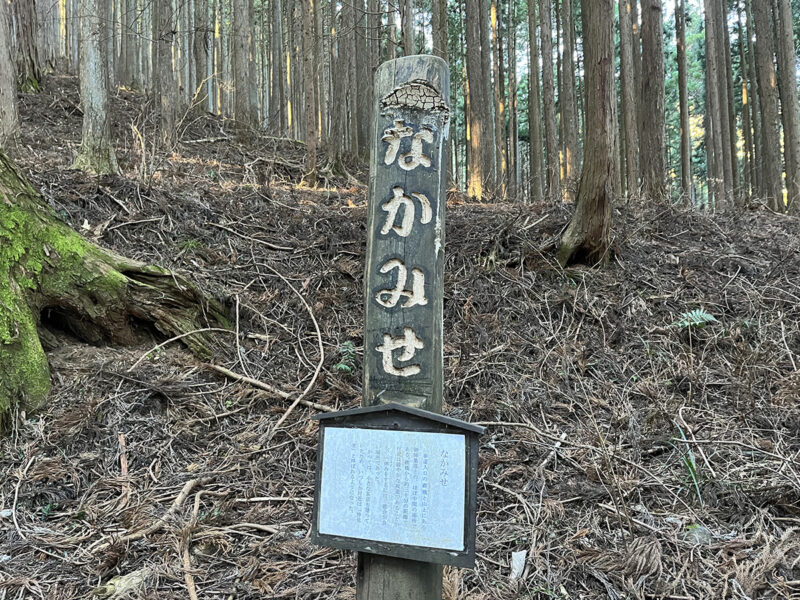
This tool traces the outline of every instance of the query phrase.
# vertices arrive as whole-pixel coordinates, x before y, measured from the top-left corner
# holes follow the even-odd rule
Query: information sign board
[[[314,417],[320,424],[314,504],[311,538],[314,543],[373,554],[424,562],[469,567],[474,566],[478,448],[478,439],[484,428],[460,420],[401,404],[392,403],[321,414]]]
[[[328,427],[325,433],[325,453],[322,464],[318,531],[323,534],[460,551],[464,551],[464,503],[466,447],[464,435],[457,434]]]

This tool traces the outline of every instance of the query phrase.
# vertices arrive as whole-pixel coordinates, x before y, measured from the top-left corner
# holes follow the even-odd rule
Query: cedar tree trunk
[[[798,99],[796,69],[797,59],[794,46],[792,12],[789,0],[776,0],[774,19],[778,25],[777,41],[779,85],[784,133],[784,148],[786,160],[786,185],[788,193],[788,211],[793,214],[800,214],[800,113],[798,109]]]
[[[131,323],[138,321],[151,324],[164,335],[177,335],[205,327],[210,323],[227,323],[222,308],[217,302],[207,300],[194,284],[167,270],[128,259],[94,245],[60,221],[5,155],[0,153],[0,317],[0,424],[15,405],[29,412],[43,406],[50,388],[49,366],[38,333],[42,312],[47,309],[58,315],[61,323],[78,338],[91,343],[133,344],[137,340]],[[193,352],[208,355],[206,340],[200,333],[183,338]]]
[[[780,153],[781,149],[778,126],[778,97],[776,72],[774,66],[774,21],[769,0],[753,2],[753,12],[756,32],[755,51],[757,65],[756,70],[761,110],[762,166],[760,197],[771,209],[783,211],[782,182],[781,172],[782,168]]]
[[[610,208],[613,197],[615,142],[616,130],[613,109],[615,98],[614,71],[614,38],[613,34],[614,6],[613,0],[592,0],[584,4],[582,8],[586,78],[586,107],[587,123],[594,124],[587,128],[582,173],[578,189],[576,210],[570,223],[562,238],[558,259],[562,266],[572,262],[598,263],[607,261],[611,218]]]
[[[540,18],[540,36],[542,60],[542,91],[544,107],[544,119],[546,159],[546,195],[549,201],[555,203],[559,201],[561,197],[559,152],[555,102],[555,85],[553,71],[553,44],[551,11],[552,5],[551,0],[539,0]]]
[[[690,119],[689,108],[686,45],[686,22],[685,1],[677,0],[675,10],[678,79],[679,83],[679,99],[680,121],[681,191],[685,202],[690,203],[692,194],[692,175]]]
[[[10,3],[15,10],[15,26],[17,45],[16,53],[18,66],[18,79],[20,91],[27,93],[39,92],[42,74],[39,63],[38,50],[36,44],[37,20],[35,0],[24,0]]]
[[[80,0],[81,16],[80,90],[83,114],[82,140],[78,154],[72,168],[98,174],[117,173],[119,169],[111,139],[108,80],[108,57],[104,43],[107,31],[100,14],[101,0]]]
[[[665,133],[665,77],[663,47],[663,12],[661,0],[646,0],[642,5],[642,56],[641,103],[639,107],[642,117],[640,128],[640,165],[643,191],[651,201],[662,201],[666,196]]]
[[[13,61],[9,13],[9,8],[6,3],[0,0],[0,145],[16,134],[19,124],[17,104],[16,73]]]
[[[562,124],[564,139],[564,184],[563,200],[572,204],[575,200],[578,177],[579,154],[578,131],[578,121],[575,86],[574,38],[575,34],[575,29],[572,5],[572,0],[562,0],[562,7],[563,13],[562,22],[564,50],[563,54],[562,79],[563,95],[562,116],[563,120]]]
[[[306,171],[304,175],[304,182],[310,186],[315,186],[317,181],[317,130],[314,89],[314,38],[313,29],[315,5],[313,0],[302,0],[303,51],[303,78],[305,110],[304,110],[306,153]]]
[[[536,0],[528,0],[527,4],[528,12],[529,54],[529,87],[528,108],[529,130],[529,152],[530,166],[529,170],[530,190],[529,197],[531,203],[539,203],[543,201],[544,195],[544,177],[541,126],[539,59],[540,54],[537,33]]]

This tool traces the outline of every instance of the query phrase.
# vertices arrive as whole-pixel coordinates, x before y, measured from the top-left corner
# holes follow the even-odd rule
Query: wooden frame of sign
[[[318,415],[314,417],[320,424],[311,536],[312,542],[320,545],[425,562],[471,568],[475,561],[475,543],[478,449],[478,438],[484,428],[455,419],[412,407],[393,403]],[[326,457],[326,433],[328,429],[347,429],[352,438],[353,430],[384,432],[383,439],[392,439],[409,433],[446,434],[450,438],[454,435],[464,438],[463,475],[463,488],[460,493],[463,499],[463,528],[460,533],[464,546],[444,548],[409,544],[363,537],[362,523],[355,516],[357,510],[360,515],[366,502],[335,502],[332,497],[327,500],[333,507],[325,507],[323,488],[331,489],[333,481],[326,486],[326,470],[334,477],[335,463],[347,467],[348,458],[344,456]],[[374,502],[367,501],[367,512],[371,505],[374,513],[378,511],[382,503],[390,500],[380,497],[379,490],[369,489],[376,486],[377,478],[368,478],[362,489]],[[334,535],[320,530],[320,523],[331,521],[320,511],[341,512]],[[340,478],[336,478],[336,486],[344,485]],[[440,523],[430,523],[431,528],[438,528]],[[344,489],[334,489],[341,495],[345,494]],[[460,464],[462,459],[456,457],[453,463]],[[403,531],[397,531],[394,535],[402,537]],[[441,438],[452,443],[453,439]],[[376,466],[382,466],[379,458]]]

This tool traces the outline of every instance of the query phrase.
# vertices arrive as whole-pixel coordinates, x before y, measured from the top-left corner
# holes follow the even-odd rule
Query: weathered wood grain
[[[441,412],[442,390],[442,287],[444,256],[445,189],[447,174],[449,138],[449,85],[447,65],[441,58],[430,56],[409,56],[385,63],[376,72],[368,216],[367,270],[365,277],[365,350],[364,405],[393,401],[409,404],[435,412]],[[405,347],[394,350],[392,363],[404,376],[388,373],[383,367],[384,357],[379,348],[387,334],[397,341],[404,336],[408,327],[422,344],[409,360],[400,360]],[[388,290],[397,289],[402,267],[406,274],[402,295],[393,302]],[[424,299],[405,294],[413,291],[415,276],[424,282]]]

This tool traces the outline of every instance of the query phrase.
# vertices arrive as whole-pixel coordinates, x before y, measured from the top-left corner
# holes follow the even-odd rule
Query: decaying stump
[[[61,326],[80,339],[92,343],[131,344],[136,341],[135,327],[148,324],[169,337],[226,322],[225,311],[219,303],[205,297],[194,284],[168,270],[129,259],[90,243],[60,220],[5,155],[0,152],[0,425],[15,404],[28,411],[42,407],[50,388],[49,368],[38,331],[44,313],[56,315]],[[209,354],[207,341],[201,333],[182,338],[193,352],[203,355]]]

